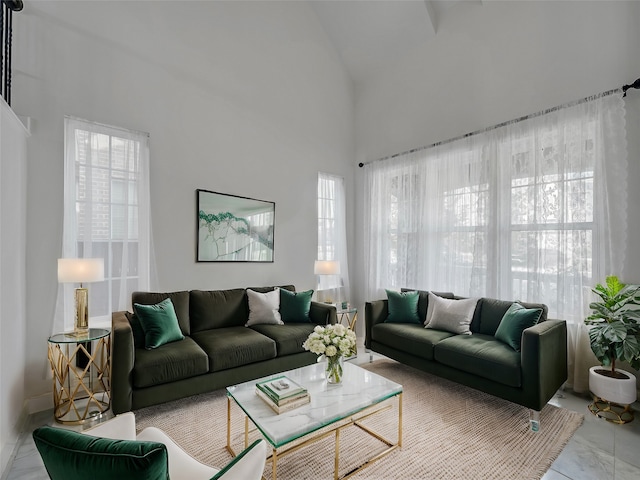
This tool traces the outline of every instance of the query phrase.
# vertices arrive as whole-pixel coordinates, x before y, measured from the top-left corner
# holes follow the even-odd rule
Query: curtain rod
[[[78,121],[90,124],[93,126],[97,126],[113,130],[122,132],[126,134],[134,134],[142,136],[150,137],[150,134],[147,132],[129,129],[104,123],[98,122],[93,121],[71,115],[65,115],[65,118],[75,121]]]
[[[430,145],[418,147],[413,149],[391,155],[374,160],[359,163],[358,166],[361,168],[368,164],[386,160],[428,149],[438,146],[446,144],[472,136],[487,132],[499,128],[550,113],[565,108],[571,107],[613,94],[623,92],[623,97],[627,95],[627,90],[631,88],[640,89],[640,77],[636,81],[631,84],[623,86],[619,88],[611,90],[570,102],[535,113],[504,122],[465,134],[446,140],[437,142]]]

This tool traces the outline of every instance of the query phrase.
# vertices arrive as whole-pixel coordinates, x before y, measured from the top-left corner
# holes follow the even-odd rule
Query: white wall
[[[395,68],[388,69],[356,90],[356,161],[364,162],[444,140],[628,84],[640,76],[640,2],[490,2],[473,5],[461,5],[444,12],[435,39],[422,49],[407,53]],[[629,268],[622,275],[625,281],[640,283],[640,255],[635,247],[639,242],[640,211],[635,207],[640,199],[633,185],[640,180],[639,160],[640,140],[638,133],[638,102],[629,101],[628,108],[636,111],[629,127],[631,190],[629,201]],[[363,171],[356,173],[356,244],[362,244],[363,218]],[[364,258],[354,255],[356,276],[352,282],[360,304],[364,301]],[[640,96],[639,91],[629,91],[629,98]]]
[[[27,286],[39,299],[27,306],[27,334],[30,342],[26,368],[32,373],[26,381],[26,396],[50,395],[50,380],[46,379],[46,339],[50,332],[57,288],[56,260],[60,254],[63,193],[63,118],[66,114],[150,133],[152,218],[159,290],[210,289],[292,283],[299,289],[314,288],[313,264],[317,249],[316,190],[318,170],[343,175],[351,185],[354,147],[352,84],[308,4],[292,2],[85,2],[27,1],[16,32],[14,109],[34,119],[29,151],[27,231]],[[196,189],[200,188],[276,202],[275,262],[266,264],[195,263]]]
[[[23,418],[24,378],[28,375],[25,366],[26,336],[25,293],[26,185],[27,133],[23,125],[3,99],[0,99],[0,406],[0,474],[3,472],[17,443]]]

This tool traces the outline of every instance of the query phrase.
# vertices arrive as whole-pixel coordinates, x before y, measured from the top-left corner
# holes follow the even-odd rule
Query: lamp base
[[[88,289],[80,287],[75,289],[75,299],[76,313],[74,327],[74,332],[78,335],[86,334],[89,328],[88,321],[89,318],[88,313]]]

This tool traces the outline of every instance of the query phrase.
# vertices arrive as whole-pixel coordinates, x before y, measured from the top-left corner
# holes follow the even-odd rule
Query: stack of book
[[[256,394],[278,414],[291,410],[304,405],[310,402],[310,397],[307,389],[301,386],[285,376],[281,376],[256,383]]]

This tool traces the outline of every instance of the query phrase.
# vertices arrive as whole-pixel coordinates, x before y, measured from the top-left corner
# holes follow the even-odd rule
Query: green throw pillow
[[[388,316],[385,322],[390,323],[413,323],[420,324],[422,323],[418,314],[418,310],[419,292],[415,291],[399,292],[390,290],[386,290],[388,299]]]
[[[314,291],[310,290],[301,292],[291,292],[284,289],[280,289],[280,312],[281,318],[284,323],[312,323],[309,315],[312,297]]]
[[[521,350],[521,338],[524,330],[537,324],[542,314],[542,309],[537,308],[533,309],[528,309],[517,303],[513,303],[509,308],[502,318],[495,334],[495,338],[505,343],[518,352]]]
[[[149,350],[168,343],[184,339],[178,321],[173,304],[170,297],[157,304],[153,305],[143,305],[135,303],[134,308],[135,313],[139,320],[145,335],[145,348]]]
[[[33,431],[33,439],[46,467],[47,472],[52,480],[113,480],[136,480],[144,478],[146,480],[168,480],[168,457],[166,446],[157,442],[150,442],[106,439],[92,436],[66,429],[47,426],[43,426]]]

